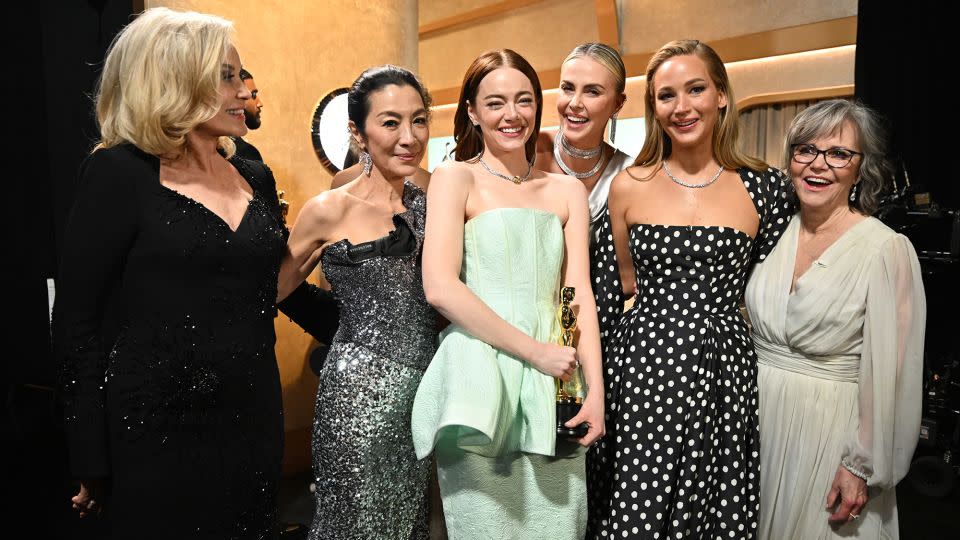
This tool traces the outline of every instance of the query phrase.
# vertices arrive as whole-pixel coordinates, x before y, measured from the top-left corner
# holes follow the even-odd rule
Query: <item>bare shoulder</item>
[[[618,173],[613,180],[611,184],[611,192],[617,192],[628,191],[648,185],[655,176],[660,167],[658,166],[630,166]]]
[[[547,177],[551,188],[562,192],[568,197],[574,197],[578,199],[582,198],[586,200],[588,193],[586,188],[582,181],[570,175],[559,173],[544,173]]]
[[[351,201],[354,197],[345,189],[341,187],[323,192],[307,200],[298,217],[298,221],[306,221],[313,224],[334,223],[339,221],[343,216],[347,207],[351,205]]]
[[[336,189],[354,180],[359,177],[362,171],[362,165],[358,163],[346,168],[335,174],[331,181],[331,189]]]
[[[430,172],[427,171],[419,167],[410,180],[413,183],[422,190],[426,192],[429,186],[431,176]]]
[[[660,165],[633,165],[626,168],[618,174],[618,177],[622,176],[630,179],[636,182],[650,182],[661,167]]]
[[[463,183],[467,185],[473,185],[473,173],[469,164],[463,162],[447,160],[441,163],[436,167],[430,177],[431,182],[434,184],[440,183],[447,184],[452,182]]]

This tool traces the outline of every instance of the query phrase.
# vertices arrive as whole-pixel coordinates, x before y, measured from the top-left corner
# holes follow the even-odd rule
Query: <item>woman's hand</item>
[[[830,523],[838,526],[858,518],[863,508],[869,499],[865,480],[858,477],[841,465],[838,469],[828,494],[826,504],[827,510],[835,509],[828,519]]]
[[[81,518],[89,514],[99,515],[103,511],[106,479],[100,478],[81,480],[79,492],[74,496],[71,499],[73,509],[78,510]]]
[[[574,371],[578,365],[575,348],[551,343],[538,343],[535,348],[528,361],[533,367],[545,374],[562,380],[567,383],[571,378]]]
[[[586,422],[588,426],[588,431],[585,436],[577,440],[579,444],[585,447],[589,447],[601,437],[605,434],[604,402],[602,389],[597,391],[589,392],[583,402],[579,413],[564,424],[567,427],[574,427]]]

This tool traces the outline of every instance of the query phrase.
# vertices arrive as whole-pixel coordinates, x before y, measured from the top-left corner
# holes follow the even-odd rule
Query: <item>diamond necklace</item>
[[[528,161],[528,169],[525,175],[522,177],[516,175],[510,176],[503,174],[493,170],[482,158],[478,158],[479,162],[487,172],[501,178],[512,182],[517,185],[519,185],[530,178],[532,172],[533,160]]]
[[[725,168],[721,165],[714,176],[709,180],[705,182],[697,184],[684,182],[672,174],[667,165],[667,161],[663,161],[662,164],[664,170],[670,179],[674,182],[685,187],[692,188],[701,188],[709,186],[717,180]]]
[[[600,156],[596,164],[590,169],[584,172],[579,172],[575,171],[566,165],[563,160],[560,151],[560,145],[555,142],[553,154],[558,165],[565,174],[569,175],[581,180],[594,176],[601,168],[604,163],[604,156]]]
[[[556,149],[557,141],[567,155],[583,159],[587,159],[595,157],[600,154],[603,145],[602,141],[597,147],[585,150],[577,148],[571,145],[562,134],[562,130],[558,129],[554,142]]]

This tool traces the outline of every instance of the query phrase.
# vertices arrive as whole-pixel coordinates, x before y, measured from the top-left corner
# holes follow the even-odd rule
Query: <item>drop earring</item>
[[[363,174],[369,177],[371,173],[373,164],[372,159],[369,153],[365,150],[361,150],[359,161],[363,166]]]

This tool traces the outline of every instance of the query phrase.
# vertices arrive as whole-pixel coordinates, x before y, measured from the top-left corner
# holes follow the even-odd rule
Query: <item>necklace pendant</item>
[[[529,179],[533,170],[533,160],[528,161],[528,170],[524,176],[515,175],[509,176],[493,170],[482,158],[478,158],[478,161],[483,168],[489,173],[495,176],[511,182],[519,186],[523,182]]]

